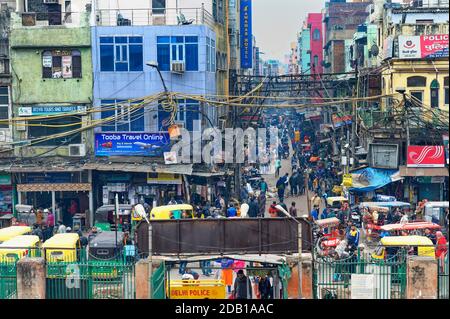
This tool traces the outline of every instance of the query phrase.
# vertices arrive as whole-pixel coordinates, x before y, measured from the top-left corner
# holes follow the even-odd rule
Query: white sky
[[[261,56],[264,60],[273,59],[284,60],[284,55],[290,52],[290,43],[296,40],[296,34],[300,31],[302,24],[308,13],[320,13],[322,8],[324,8],[325,0],[252,0],[253,10],[253,33],[256,38],[256,43],[265,54]]]

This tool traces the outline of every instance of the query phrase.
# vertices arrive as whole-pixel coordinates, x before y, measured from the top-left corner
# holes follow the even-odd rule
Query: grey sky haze
[[[256,38],[256,43],[265,54],[261,57],[265,60],[270,59],[277,59],[282,61],[285,54],[289,53],[291,42],[296,41],[296,36],[302,25],[308,13],[313,13],[320,12],[324,6],[325,0],[252,0],[253,10],[253,33]]]

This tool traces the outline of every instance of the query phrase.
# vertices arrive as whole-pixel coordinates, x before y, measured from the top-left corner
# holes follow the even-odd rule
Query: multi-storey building
[[[310,28],[307,27],[307,23],[305,22],[303,27],[299,35],[299,43],[298,47],[300,64],[301,64],[301,68],[300,72],[303,74],[310,74],[311,72],[311,52],[310,48],[311,42],[310,32]]]
[[[6,159],[11,156],[12,146],[12,128],[9,122],[11,111],[11,82],[10,61],[9,38],[9,26],[11,13],[15,7],[15,1],[0,0],[0,214],[12,213],[13,199],[13,189],[11,175],[8,169],[8,164]]]
[[[324,73],[344,73],[346,70],[345,40],[351,40],[357,28],[357,26],[365,22],[367,15],[366,9],[370,2],[348,2],[335,0],[326,1],[326,7],[324,11],[324,29],[325,33],[324,40]]]
[[[323,72],[323,17],[322,13],[309,13],[306,21],[310,34],[310,43],[309,47],[310,53],[310,57],[311,73],[322,74]]]

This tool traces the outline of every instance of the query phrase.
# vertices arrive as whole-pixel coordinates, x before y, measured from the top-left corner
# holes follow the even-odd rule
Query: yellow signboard
[[[301,135],[300,137],[300,131],[295,131],[295,135],[294,140],[296,143],[300,142]]]
[[[223,281],[208,280],[210,281],[191,281],[187,282],[179,281],[171,281],[170,286],[170,299],[226,299],[226,289]],[[196,282],[195,284],[192,282]]]
[[[182,183],[181,175],[176,174],[162,173],[148,173],[147,179],[147,183],[150,184],[157,184],[176,185],[181,185]]]
[[[350,174],[344,174],[343,177],[343,186],[351,187],[353,184],[352,179],[352,175]]]

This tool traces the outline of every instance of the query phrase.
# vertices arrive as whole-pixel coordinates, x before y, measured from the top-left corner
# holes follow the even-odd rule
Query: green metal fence
[[[438,261],[438,298],[441,299],[449,299],[449,260],[448,253],[447,253],[444,259],[439,258]]]
[[[166,268],[164,262],[162,262],[160,266],[153,272],[152,277],[151,283],[152,285],[152,299],[166,299],[165,282],[166,282],[165,277]]]
[[[46,296],[47,299],[135,299],[135,270],[134,263],[125,263],[121,261],[87,261],[89,262],[67,263],[47,263]]]
[[[361,299],[365,298],[376,299],[401,299],[405,298],[406,286],[406,258],[395,258],[385,261],[374,261],[362,259],[356,256],[344,260],[322,259],[315,260],[313,279],[314,299]]]
[[[12,299],[17,298],[17,281],[16,262],[12,262],[0,261],[0,299]]]

